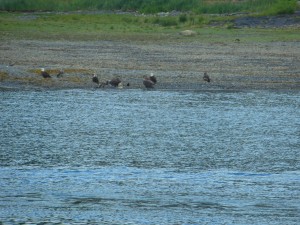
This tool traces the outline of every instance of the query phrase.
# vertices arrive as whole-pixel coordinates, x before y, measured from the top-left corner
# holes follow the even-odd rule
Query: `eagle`
[[[204,72],[203,80],[207,82],[210,82],[211,80],[207,73],[208,72]]]
[[[51,78],[51,77],[48,72],[46,72],[44,68],[41,68],[41,75],[45,78]]]
[[[121,79],[119,78],[114,78],[112,79],[107,81],[106,84],[106,85],[110,85],[114,87],[118,87],[121,83]]]
[[[146,76],[147,77],[144,77],[143,83],[146,88],[154,88],[155,82],[152,81],[151,78]]]
[[[157,79],[156,78],[153,74],[152,72],[149,78],[155,85],[157,83]]]
[[[157,79],[153,74],[152,72],[151,75],[149,77],[147,76],[144,77],[143,83],[146,88],[154,88],[155,84],[157,83]]]
[[[99,80],[96,74],[93,74],[93,76],[92,81],[97,84],[99,85]]]

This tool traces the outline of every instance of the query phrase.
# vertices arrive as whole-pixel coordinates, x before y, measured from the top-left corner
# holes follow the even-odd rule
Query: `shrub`
[[[185,14],[183,14],[179,16],[179,22],[181,23],[185,23],[187,20],[187,15]]]
[[[271,15],[288,14],[293,14],[295,11],[297,7],[297,0],[277,0],[276,4],[273,5],[270,9],[266,11],[266,13]]]
[[[157,24],[165,27],[170,26],[177,26],[178,24],[176,20],[176,17],[164,17],[162,18],[157,18],[152,22],[155,24]]]
[[[232,1],[228,0],[224,1],[210,0],[212,1],[196,0],[117,0],[59,0],[55,1],[51,0],[0,0],[0,10],[13,11],[63,11],[86,10],[121,10],[136,11],[148,13],[169,12],[173,10],[185,12],[190,11],[200,13],[229,13],[243,11],[260,12],[265,11],[269,11],[270,14],[278,14],[293,13],[297,6],[297,0],[254,0]],[[183,14],[179,21],[180,23],[184,23],[188,20]]]

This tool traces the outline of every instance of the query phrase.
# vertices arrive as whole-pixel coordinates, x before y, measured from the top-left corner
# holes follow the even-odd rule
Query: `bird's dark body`
[[[155,83],[151,80],[149,79],[151,78],[145,78],[143,81],[144,86],[147,88],[154,88]]]
[[[107,81],[107,84],[112,85],[110,86],[117,87],[121,82],[122,81],[118,78],[114,78],[111,80]]]
[[[41,74],[43,78],[51,78],[50,74],[48,72],[44,71],[42,71]]]
[[[157,83],[157,80],[155,76],[153,75],[151,75],[149,79],[155,84]]]
[[[94,76],[92,79],[93,82],[99,84],[99,80],[97,76]]]
[[[212,81],[211,80],[207,73],[205,71],[203,78],[204,81],[208,82]]]

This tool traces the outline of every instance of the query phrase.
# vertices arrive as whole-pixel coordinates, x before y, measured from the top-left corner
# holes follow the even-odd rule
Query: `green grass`
[[[224,42],[231,42],[237,38],[244,42],[261,41],[300,41],[299,29],[288,28],[280,29],[233,29],[230,20],[235,17],[220,17],[205,15],[187,15],[184,20],[181,16],[173,17],[139,16],[129,15],[105,14],[87,14],[69,13],[65,14],[49,13],[8,13],[2,12],[0,15],[0,39],[22,39],[45,40],[79,40],[83,41],[96,40],[118,40],[141,41],[179,41]],[[184,37],[179,35],[179,31],[190,29],[196,31],[199,35],[191,37]],[[213,20],[219,20],[224,22],[224,26],[216,28],[210,27],[206,25]]]
[[[0,0],[0,10],[7,11],[65,11],[88,10],[111,10],[134,11],[138,11],[142,13],[146,13],[169,12],[175,10],[185,12],[190,11],[201,14],[206,13],[210,14],[214,13],[252,12],[267,13],[275,14],[290,13],[294,12],[297,7],[297,0],[245,0],[241,1],[223,0],[224,1],[216,0],[188,0],[190,1],[182,0],[59,0],[55,1],[51,0]]]
[[[296,8],[297,8],[297,1],[293,0],[277,0],[276,4],[272,5],[268,8],[263,11],[264,14],[267,15],[271,15],[286,14],[290,14],[294,13]]]
[[[174,27],[184,27],[186,24],[179,21],[179,17],[159,17],[149,16],[145,17],[141,16],[137,17],[132,15],[100,14],[93,15],[89,14],[61,14],[51,13],[53,14],[45,13],[25,14],[19,13],[0,13],[0,31],[6,33],[15,32],[28,37],[40,36],[44,34],[50,37],[54,35],[63,36],[68,34],[72,36],[81,35],[90,36],[105,35],[139,33],[144,34],[170,30],[174,30]]]

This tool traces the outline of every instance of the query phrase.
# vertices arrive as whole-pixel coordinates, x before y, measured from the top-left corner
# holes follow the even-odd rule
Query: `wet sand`
[[[124,88],[143,88],[143,77],[152,73],[156,75],[158,82],[155,89],[168,90],[203,90],[210,89],[214,90],[225,89],[281,89],[285,90],[292,89],[300,90],[300,42],[290,42],[244,43],[243,40],[229,42],[203,43],[194,39],[181,39],[177,41],[123,41],[63,41],[9,40],[0,41],[0,89],[65,88],[96,88],[96,84],[92,82],[92,74],[96,73],[101,81],[105,81],[114,77],[120,77],[124,84]],[[40,76],[39,72],[42,67],[49,71],[52,77],[51,79],[45,79]],[[203,81],[203,74],[206,70],[211,79],[210,83]],[[56,74],[59,69],[64,69],[65,73],[62,78],[57,78]],[[129,87],[125,84],[130,83]]]

